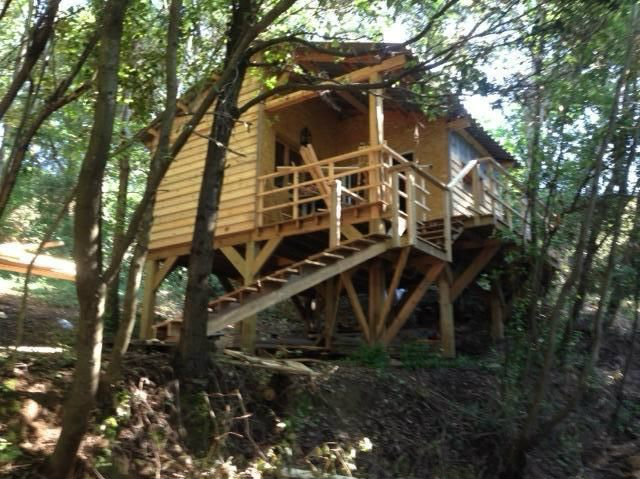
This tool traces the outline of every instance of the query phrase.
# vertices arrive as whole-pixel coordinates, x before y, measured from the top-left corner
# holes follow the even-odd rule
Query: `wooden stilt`
[[[498,341],[504,339],[504,301],[500,284],[498,280],[492,281],[492,286],[490,296],[491,326],[491,336],[494,341]]]
[[[408,295],[402,306],[382,337],[382,343],[386,345],[390,343],[407,320],[430,286],[440,274],[445,264],[444,261],[431,266],[420,281]]]
[[[240,344],[243,351],[249,354],[253,354],[255,351],[257,316],[255,315],[245,319],[241,322],[240,333]],[[245,244],[246,246],[243,271],[242,270],[243,281],[245,286],[251,284],[254,280],[254,266],[257,254],[256,248],[256,244],[253,240]]]
[[[499,250],[500,246],[491,245],[482,249],[465,270],[465,271],[456,278],[451,287],[451,302],[455,301],[459,296],[472,282],[476,277],[489,263]]]
[[[411,247],[404,247],[400,253],[396,264],[395,265],[390,285],[387,290],[386,297],[384,301],[380,315],[380,320],[378,323],[378,328],[376,334],[379,338],[382,335],[387,318],[392,306],[396,291],[405,268]]]
[[[383,304],[385,293],[385,289],[383,265],[381,260],[376,259],[370,264],[369,271],[369,286],[368,317],[370,336],[370,341],[374,343],[378,341],[378,331],[382,329],[380,324]]]
[[[371,343],[371,339],[369,325],[356,291],[352,281],[352,272],[346,272],[341,275],[344,286],[346,290],[354,313],[362,331],[366,341],[369,345]]]
[[[330,278],[326,283],[325,296],[325,326],[324,335],[325,345],[328,349],[332,347],[333,334],[337,317],[337,313],[340,295],[342,287],[342,281],[340,276],[334,278]]]
[[[140,339],[147,340],[153,338],[153,332],[152,328],[154,315],[156,294],[157,289],[156,285],[156,281],[159,265],[159,261],[155,260],[147,260],[145,266],[145,275],[143,297],[141,311],[141,321],[139,333]]]
[[[438,281],[440,324],[440,332],[442,355],[447,358],[454,358],[456,354],[455,343],[455,330],[453,306],[451,291],[451,285],[447,274],[441,274]]]

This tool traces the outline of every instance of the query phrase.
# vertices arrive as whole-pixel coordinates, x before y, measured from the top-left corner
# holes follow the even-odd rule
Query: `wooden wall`
[[[343,118],[319,98],[316,98],[267,116],[265,124],[265,139],[263,145],[265,158],[261,163],[262,175],[275,171],[275,142],[276,136],[294,147],[299,147],[299,133],[305,127],[310,130],[312,137],[312,144],[320,160],[355,150],[361,141],[368,143],[368,118],[364,115],[358,115],[354,117]]]
[[[208,140],[193,133],[190,138],[170,167],[160,187],[154,212],[154,223],[151,233],[150,250],[185,244],[191,241]],[[258,162],[257,153],[259,113],[260,107],[255,106],[242,116],[234,128],[230,143],[230,149],[243,154],[243,156],[228,152],[218,220],[216,227],[216,236],[253,229],[255,222],[255,199],[257,166]],[[259,79],[248,76],[241,91],[239,101],[240,105],[255,95],[261,87]],[[211,128],[211,115],[199,124],[196,131],[202,135],[208,136]],[[187,118],[181,117],[176,120],[173,136],[176,137]]]
[[[386,111],[384,117],[385,138],[389,146],[400,154],[404,154],[408,152],[413,152],[415,161],[420,164],[430,166],[424,170],[445,184],[449,181],[450,175],[449,167],[448,132],[446,119],[440,119],[429,121],[423,115],[411,114],[395,111]],[[428,205],[431,210],[429,219],[442,218],[444,209],[444,196],[441,190],[423,180],[420,185],[431,192],[428,201]]]

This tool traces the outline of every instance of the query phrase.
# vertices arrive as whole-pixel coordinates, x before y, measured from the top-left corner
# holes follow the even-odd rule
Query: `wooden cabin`
[[[257,312],[282,301],[312,292],[323,299],[324,346],[331,347],[339,297],[348,297],[365,342],[390,344],[430,287],[438,289],[440,342],[444,356],[455,356],[453,303],[502,250],[506,242],[495,237],[496,230],[510,230],[518,236],[528,235],[527,208],[517,184],[508,171],[516,161],[457,104],[435,117],[424,112],[403,87],[384,90],[354,91],[300,91],[271,99],[250,109],[235,125],[229,148],[214,244],[217,252],[212,271],[234,289],[210,302],[209,335],[235,324],[244,349],[253,350]],[[203,121],[169,169],[157,195],[146,275],[141,332],[142,338],[151,338],[155,292],[163,279],[177,264],[187,264],[211,118]],[[293,59],[302,70],[319,73],[335,82],[374,83],[407,67],[408,53],[391,49],[384,55],[363,55],[342,60],[307,50],[297,52]],[[498,283],[491,292],[492,335],[502,336],[502,307]],[[240,106],[263,89],[259,74],[249,74],[241,90]],[[191,110],[198,101],[197,96],[182,109]],[[175,126],[176,135],[183,121],[179,117]]]

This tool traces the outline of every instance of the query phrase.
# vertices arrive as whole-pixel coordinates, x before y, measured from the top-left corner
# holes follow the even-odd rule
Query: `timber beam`
[[[456,278],[451,286],[451,302],[454,302],[460,295],[473,281],[481,271],[485,268],[498,252],[500,250],[500,246],[491,245],[482,249],[462,273]]]
[[[327,89],[337,84],[346,84],[359,83],[368,80],[372,75],[380,73],[393,71],[402,68],[406,63],[406,55],[397,55],[383,61],[377,65],[362,68],[330,80],[326,81]],[[270,100],[266,102],[265,111],[272,113],[308,100],[319,95],[319,91],[309,90],[302,90],[276,98]]]
[[[431,266],[423,276],[423,277],[407,296],[405,301],[386,331],[382,336],[381,341],[384,345],[388,345],[393,339],[401,328],[405,323],[428,289],[440,275],[446,263],[441,262]]]
[[[153,330],[152,328],[154,316],[156,297],[156,293],[162,282],[173,269],[179,257],[173,256],[163,259],[165,260],[148,259],[145,264],[145,275],[142,304],[141,307],[141,321],[139,333],[139,338],[145,340],[152,339],[153,335]]]

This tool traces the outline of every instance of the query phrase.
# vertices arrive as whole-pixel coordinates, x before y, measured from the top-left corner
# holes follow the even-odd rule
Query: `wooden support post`
[[[415,200],[416,202],[415,187],[415,173],[411,170],[407,170],[406,174],[407,204],[406,206],[407,210],[407,240],[409,245],[412,245],[416,243],[417,235],[417,222],[416,207]]]
[[[164,279],[171,272],[179,257],[177,256],[171,256],[173,257],[166,258],[159,267],[155,276],[153,286],[156,291]]]
[[[340,244],[341,230],[341,206],[342,184],[340,180],[336,180],[331,182],[331,188],[329,205],[330,215],[330,222],[329,247],[333,248],[338,246]]]
[[[376,259],[372,261],[369,267],[369,288],[368,315],[369,329],[371,334],[370,340],[375,343],[378,339],[377,332],[382,328],[378,325],[381,320],[382,305],[384,300],[385,291],[384,274],[381,260]]]
[[[384,140],[384,114],[382,92],[381,88],[369,91],[369,142],[371,146],[376,146],[382,144]],[[368,173],[370,185],[381,185],[383,179],[381,166],[382,160],[382,153],[378,151],[369,154],[369,167],[379,166]],[[384,223],[381,219],[370,220],[369,229],[369,233],[384,233]],[[376,202],[382,200],[382,186],[376,186],[373,188],[369,189],[369,202]],[[369,77],[369,83],[378,83],[381,79],[380,73],[376,72]]]
[[[387,317],[391,309],[396,294],[396,290],[399,284],[407,262],[411,247],[404,247],[400,253],[396,264],[383,306],[380,314],[380,318],[376,335],[380,337],[383,332]]]
[[[455,328],[453,306],[453,302],[451,296],[451,285],[447,274],[441,274],[438,280],[439,306],[439,314],[441,347],[443,356],[447,358],[454,358],[456,354],[455,341]]]
[[[332,347],[333,334],[335,326],[340,295],[342,287],[342,281],[340,276],[331,278],[326,281],[325,298],[325,327],[324,331],[325,345],[328,349]]]
[[[153,325],[156,295],[157,288],[155,284],[159,265],[159,261],[155,260],[147,260],[145,266],[145,275],[143,297],[141,311],[141,321],[139,333],[139,338],[145,340],[152,339],[153,335],[152,325]]]
[[[282,241],[282,237],[276,237],[268,240],[260,250],[258,254],[255,256],[255,260],[253,265],[252,272],[253,276],[257,275]]]
[[[497,279],[492,281],[490,296],[491,326],[491,336],[494,341],[498,341],[504,339],[504,301],[500,284]]]
[[[481,179],[479,174],[479,170],[480,166],[478,165],[472,169],[472,187],[474,207],[476,216],[479,215],[480,210],[482,206],[482,186]]]
[[[341,274],[342,282],[346,290],[354,313],[365,338],[365,340],[369,345],[371,342],[371,338],[369,326],[361,304],[352,281],[352,272],[346,272]]]
[[[497,214],[495,203],[495,198],[497,195],[496,186],[496,182],[494,166],[492,162],[488,162],[488,170],[487,174],[489,183],[490,199],[491,210],[491,214],[496,218]]]
[[[451,301],[455,301],[459,296],[471,283],[476,277],[489,263],[499,250],[501,246],[491,244],[491,245],[484,247],[473,260],[463,273],[456,278],[451,287]]]
[[[440,274],[445,265],[444,261],[431,265],[420,281],[407,296],[402,306],[382,337],[382,344],[388,345],[405,323],[428,289]]]
[[[243,351],[252,355],[255,351],[257,316],[255,315],[244,319],[241,323],[240,332],[240,344]],[[254,281],[254,267],[256,260],[256,243],[251,241],[246,244],[246,248],[244,262],[244,267],[242,273],[244,285],[248,285]]]
[[[257,195],[256,216],[255,223],[256,221],[256,226],[261,227],[264,223],[264,197],[263,193],[267,190],[264,183],[266,181],[258,178],[257,185]]]
[[[399,189],[400,185],[399,178],[399,171],[393,171],[391,178],[391,189],[392,197],[391,204],[392,212],[391,216],[392,220],[392,243],[394,247],[400,246],[401,229],[400,222],[400,193]]]
[[[447,188],[443,191],[444,213],[444,229],[445,251],[448,261],[451,262],[453,257],[452,254],[452,241],[453,243],[452,234],[452,195],[451,190]]]

